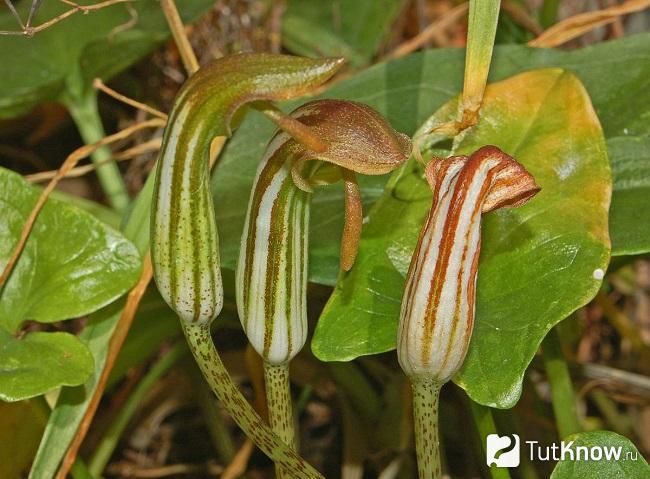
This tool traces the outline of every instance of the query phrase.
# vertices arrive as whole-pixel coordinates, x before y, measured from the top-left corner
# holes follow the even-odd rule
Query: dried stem
[[[130,127],[108,136],[97,142],[89,145],[82,146],[69,155],[50,182],[43,190],[24,225],[18,242],[0,277],[0,289],[4,286],[15,264],[18,260],[29,237],[29,235],[38,216],[49,196],[62,178],[82,159],[88,156],[103,145],[107,145],[116,141],[126,138],[136,131],[146,128],[163,126],[165,123],[158,119],[155,119],[135,124]]]
[[[545,31],[538,37],[528,43],[529,46],[536,47],[555,47],[563,44],[588,32],[596,28],[616,22],[621,16],[640,11],[650,7],[650,0],[628,0],[625,3],[601,10],[579,14],[566,19],[554,25]]]
[[[71,9],[37,26],[33,27],[28,24],[23,27],[21,31],[0,31],[0,35],[22,35],[30,37],[39,32],[44,30],[65,19],[79,12],[87,13],[88,12],[108,7],[117,4],[130,2],[133,0],[108,0],[106,1],[91,5],[79,5],[75,3],[67,1],[63,2],[73,6]]]
[[[195,72],[199,69],[199,65],[198,61],[185,32],[185,28],[183,24],[175,4],[173,0],[161,0],[161,5],[176,44],[179,50],[185,69],[191,74]]]
[[[93,87],[126,104],[138,109],[146,112],[152,115],[167,121],[168,115],[150,106],[132,99],[112,89],[104,84],[100,78],[95,78],[93,82]]]
[[[124,161],[132,159],[147,152],[159,150],[161,145],[161,138],[153,138],[153,139],[135,146],[113,155],[112,159],[103,160],[102,162],[75,167],[69,170],[62,178],[69,178],[80,177],[96,169],[102,164],[113,160],[118,161]],[[57,176],[59,170],[51,170],[23,176],[25,180],[31,183],[38,183],[50,180]]]
[[[452,25],[466,15],[470,5],[466,2],[456,6],[437,19],[415,37],[401,44],[385,56],[385,59],[396,59],[407,55],[415,51],[424,46],[447,28]]]

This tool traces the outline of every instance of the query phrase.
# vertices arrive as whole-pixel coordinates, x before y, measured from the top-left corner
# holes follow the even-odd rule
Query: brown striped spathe
[[[515,160],[494,146],[484,146],[470,156],[457,156],[444,159],[434,159],[426,166],[426,177],[433,191],[433,202],[421,234],[408,271],[398,330],[397,347],[399,363],[409,377],[431,380],[441,383],[447,382],[462,365],[468,348],[473,326],[476,294],[475,290],[480,249],[481,214],[503,207],[516,207],[525,203],[540,190],[533,177]]]
[[[250,342],[267,363],[278,365],[289,362],[305,344],[307,333],[306,290],[307,286],[309,222],[312,186],[344,179],[346,195],[346,217],[341,259],[342,267],[349,269],[354,261],[362,220],[360,196],[354,173],[382,174],[393,170],[406,160],[410,152],[410,141],[406,136],[395,132],[377,112],[359,103],[335,100],[316,100],[300,107],[290,114],[307,127],[327,147],[317,152],[311,150],[297,139],[284,132],[277,133],[269,144],[258,170],[250,199],[242,239],[236,279],[239,317]]]

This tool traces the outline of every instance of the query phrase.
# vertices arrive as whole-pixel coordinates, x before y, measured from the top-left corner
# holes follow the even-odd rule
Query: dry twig
[[[536,47],[555,47],[561,45],[594,29],[617,21],[621,16],[640,11],[650,7],[650,0],[628,0],[625,3],[604,9],[575,15],[557,23],[545,31],[539,36],[528,43],[529,46]]]
[[[71,9],[37,26],[33,27],[29,24],[22,26],[22,30],[18,31],[0,31],[0,35],[21,35],[30,37],[79,12],[87,13],[88,12],[97,10],[121,3],[128,3],[134,0],[107,0],[105,1],[91,5],[80,5],[70,1],[64,1],[64,3],[71,5]],[[32,17],[32,13],[30,11],[30,21]]]

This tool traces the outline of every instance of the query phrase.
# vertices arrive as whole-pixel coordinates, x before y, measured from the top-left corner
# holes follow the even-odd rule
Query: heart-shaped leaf
[[[576,76],[559,69],[547,69],[524,73],[487,87],[478,125],[462,136],[453,154],[469,154],[485,144],[494,144],[518,160],[532,173],[542,190],[530,203],[520,208],[491,213],[484,219],[481,257],[477,290],[476,322],[467,358],[455,380],[476,402],[495,407],[511,407],[519,397],[523,374],[549,328],[594,297],[610,258],[607,217],[611,188],[611,180],[603,135],[587,94]],[[413,161],[392,178],[385,193],[374,208],[366,225],[356,266],[339,284],[321,316],[312,345],[313,352],[322,360],[346,360],[393,349],[405,276],[422,223],[431,201],[431,192],[418,164]],[[455,115],[457,100],[453,100],[441,112],[450,112]]]
[[[3,370],[0,383],[0,398],[15,400],[40,394],[60,385],[76,385],[86,380],[93,367],[93,359],[86,346],[73,335],[65,333],[30,333],[18,340],[14,335],[25,320],[52,322],[88,314],[111,302],[123,294],[137,280],[140,267],[140,257],[135,247],[117,232],[106,226],[90,214],[59,200],[49,199],[39,214],[23,251],[0,295],[0,342]],[[23,226],[40,192],[27,184],[18,174],[0,168],[0,269],[4,268],[17,243]]]
[[[85,315],[111,302],[124,293],[137,280],[140,267],[140,259],[135,247],[116,231],[108,227],[89,214],[60,201],[49,199],[40,213],[19,260],[0,295],[0,327],[11,333],[16,332],[24,320],[34,320],[42,322],[52,322]],[[39,195],[38,191],[28,185],[19,175],[4,169],[0,169],[0,267],[4,268],[17,242],[24,224]]]
[[[569,449],[573,452],[573,456],[567,452],[566,457],[557,464],[549,479],[591,479],[595,478],[620,479],[638,479],[650,477],[650,467],[644,458],[634,445],[629,439],[610,431],[592,431],[569,436],[564,440],[565,444],[572,443]]]
[[[607,141],[613,176],[613,183],[614,187],[610,212],[610,230],[613,255],[626,255],[646,253],[650,251],[650,210],[647,205],[650,200],[650,137],[615,137]]]

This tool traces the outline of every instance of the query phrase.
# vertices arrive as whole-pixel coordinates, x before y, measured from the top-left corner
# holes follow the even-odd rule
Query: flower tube
[[[494,146],[485,146],[469,156],[459,156],[431,161],[426,168],[426,177],[433,191],[433,202],[420,236],[408,271],[400,318],[397,342],[398,359],[401,367],[411,380],[413,386],[416,441],[420,478],[441,476],[437,431],[437,402],[441,385],[450,380],[462,365],[469,346],[473,326],[481,234],[480,229],[482,214],[503,207],[516,207],[524,204],[540,190],[534,179],[521,164]]]
[[[354,173],[382,174],[392,171],[406,160],[410,152],[410,139],[394,131],[378,113],[363,104],[334,100],[316,100],[297,109],[290,115],[306,126],[312,134],[323,142],[323,150],[313,151],[293,133],[278,132],[270,142],[258,170],[250,200],[242,240],[237,272],[237,302],[240,319],[251,344],[264,360],[265,379],[271,426],[290,446],[295,447],[289,380],[288,363],[302,349],[307,337],[307,317],[306,298],[308,263],[308,229],[313,186],[343,179],[345,196],[345,222],[341,244],[341,268],[347,270],[352,268],[360,235],[362,218],[360,193]],[[279,468],[280,477],[289,477]]]

